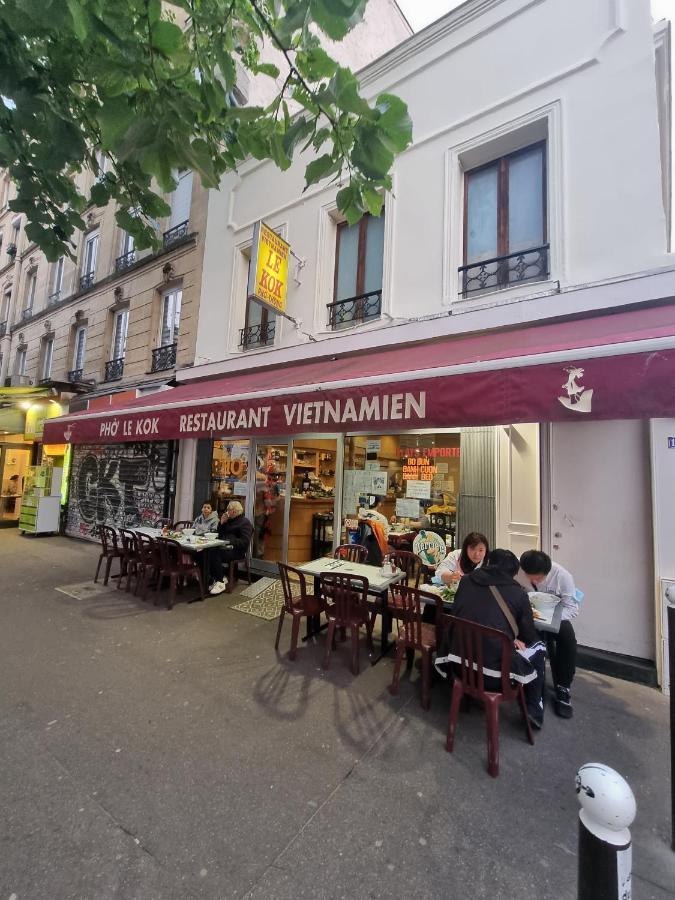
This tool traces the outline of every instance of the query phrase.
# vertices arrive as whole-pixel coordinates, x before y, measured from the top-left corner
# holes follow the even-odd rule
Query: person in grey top
[[[219,519],[217,512],[213,508],[210,502],[204,502],[201,512],[192,523],[196,533],[201,534],[209,532],[214,532],[218,531]]]

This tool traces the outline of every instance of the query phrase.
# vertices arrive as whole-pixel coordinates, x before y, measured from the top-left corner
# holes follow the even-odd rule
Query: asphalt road
[[[94,546],[63,538],[31,538],[3,529],[0,542],[0,900],[191,900],[195,898],[438,898],[575,900],[578,803],[573,786],[577,766],[595,759],[617,768],[628,780],[637,796],[638,814],[634,827],[634,899],[675,897],[675,855],[669,850],[668,705],[656,690],[582,672],[574,685],[575,719],[559,721],[549,707],[544,728],[530,748],[516,709],[505,709],[501,725],[501,775],[495,780],[486,775],[485,719],[477,709],[461,717],[453,755],[443,750],[449,700],[443,684],[434,687],[431,711],[420,709],[417,672],[403,679],[399,698],[388,695],[392,660],[369,667],[363,642],[361,675],[350,675],[348,643],[338,648],[329,671],[320,669],[323,639],[301,648],[295,664],[273,650],[276,625],[231,609],[237,598],[223,596],[165,611],[114,589],[78,600],[54,589],[92,579],[97,552]],[[291,628],[287,623],[280,648],[287,651]]]

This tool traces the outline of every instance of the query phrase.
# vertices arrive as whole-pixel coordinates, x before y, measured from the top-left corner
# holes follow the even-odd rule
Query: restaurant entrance
[[[259,440],[253,441],[253,456],[255,463],[255,479],[253,509],[254,538],[253,553],[256,568],[276,575],[278,561],[293,564],[304,562],[330,551],[334,544],[334,527],[336,484],[342,465],[342,442],[335,436],[315,435],[305,437]]]
[[[2,443],[0,449],[0,527],[17,525],[18,523],[23,491],[25,472],[30,463],[31,447],[23,444]]]

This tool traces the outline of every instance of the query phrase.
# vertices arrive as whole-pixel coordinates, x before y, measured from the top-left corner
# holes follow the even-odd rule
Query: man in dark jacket
[[[508,550],[496,549],[489,554],[487,562],[461,579],[455,598],[452,611],[453,616],[502,631],[514,640],[514,651],[529,648],[532,652],[529,659],[538,677],[524,686],[529,720],[534,727],[541,728],[543,721],[543,701],[545,650],[535,629],[531,606],[526,591],[514,580],[519,568],[518,558]],[[483,647],[484,667],[499,671],[501,667],[501,643],[487,639]],[[517,638],[490,587],[498,590],[518,628]],[[486,688],[493,688],[492,684],[486,678]],[[514,664],[522,662],[515,656]]]
[[[227,574],[226,569],[231,561],[245,559],[253,529],[251,522],[245,517],[242,505],[237,501],[230,502],[218,525],[218,535],[219,539],[229,542],[232,546],[211,551],[209,562],[209,576],[211,583],[208,591],[213,595],[219,594],[226,590],[227,584]]]

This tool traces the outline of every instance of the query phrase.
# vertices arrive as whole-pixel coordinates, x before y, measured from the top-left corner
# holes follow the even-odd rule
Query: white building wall
[[[387,198],[383,319],[336,335],[326,329],[326,304],[332,300],[336,186],[318,185],[303,193],[305,156],[283,175],[270,163],[248,162],[224,178],[220,192],[211,192],[196,363],[213,363],[202,374],[239,367],[238,330],[244,323],[245,302],[240,255],[250,241],[253,223],[261,217],[284,234],[305,264],[288,292],[288,313],[318,340],[314,344],[286,321],[274,347],[246,352],[247,365],[356,349],[407,337],[386,332],[412,318],[440,316],[432,331],[435,336],[534,320],[642,298],[639,284],[617,300],[618,292],[576,290],[581,286],[669,265],[662,203],[652,29],[648,0],[497,0],[465,4],[365,69],[360,75],[367,95],[393,90],[407,101],[414,124],[415,145],[395,162],[394,195]],[[548,211],[552,264],[550,280],[464,301],[457,296],[457,269],[462,260],[462,171],[543,136],[548,140]]]

